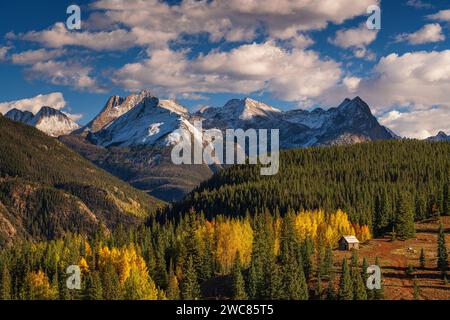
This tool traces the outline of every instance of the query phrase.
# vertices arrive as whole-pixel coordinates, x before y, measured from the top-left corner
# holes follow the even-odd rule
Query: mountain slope
[[[280,153],[280,165],[279,174],[272,176],[260,176],[260,166],[250,165],[239,165],[220,171],[194,191],[182,201],[169,210],[169,214],[177,215],[181,212],[187,212],[192,208],[198,212],[202,211],[208,216],[224,215],[243,216],[247,213],[261,212],[266,208],[274,212],[286,213],[289,209],[298,210],[303,209],[312,210],[321,208],[327,211],[341,209],[349,213],[353,222],[372,225],[376,208],[381,197],[387,206],[383,210],[387,220],[392,219],[400,195],[406,196],[419,219],[434,214],[438,211],[442,214],[450,214],[443,200],[450,201],[448,190],[450,183],[450,144],[410,140],[393,140],[343,146],[317,147],[286,150]]]
[[[165,100],[160,100],[154,97],[147,97],[131,110],[118,118],[107,127],[96,133],[88,135],[88,139],[98,145],[107,147],[112,146],[122,146],[120,147],[143,145],[162,145],[167,146],[176,141],[177,137],[171,133],[178,129],[183,128],[193,132],[195,129],[188,119],[189,115],[187,110],[174,102]]]
[[[75,151],[98,166],[123,180],[155,197],[164,201],[170,202],[180,200],[203,181],[211,177],[217,167],[204,164],[200,165],[175,165],[171,162],[170,153],[172,148],[164,146],[142,146],[120,147],[111,147],[107,148],[93,144],[80,135],[67,135],[59,138],[62,142]]]
[[[68,231],[74,231],[91,234],[102,224],[109,230],[119,224],[133,224],[156,211],[162,203],[98,168],[56,140],[49,137],[35,128],[15,122],[0,115],[0,244],[10,243],[22,238],[45,239],[58,237]]]
[[[23,123],[28,125],[33,126],[44,132],[50,136],[55,137],[68,134],[80,128],[80,126],[73,121],[66,115],[60,111],[53,108],[44,106],[40,110],[35,116],[31,112],[25,111],[21,111],[17,109],[13,109],[8,112],[5,116],[15,121]]]
[[[320,145],[347,144],[383,139],[396,139],[395,135],[379,124],[367,105],[359,98],[345,100],[339,107],[328,110],[317,109],[313,111],[297,110],[285,112],[258,101],[248,98],[240,100],[234,98],[220,108],[207,108],[193,114],[174,101],[159,99],[150,95],[147,90],[127,98],[111,97],[102,112],[86,127],[77,131],[80,135],[64,136],[59,139],[97,165],[134,186],[166,201],[180,200],[198,184],[211,176],[220,167],[204,165],[185,165],[179,166],[172,164],[170,156],[171,147],[180,138],[173,132],[178,129],[185,129],[193,135],[199,133],[193,121],[202,120],[203,129],[218,129],[223,131],[227,129],[280,129],[280,147],[284,149]]]

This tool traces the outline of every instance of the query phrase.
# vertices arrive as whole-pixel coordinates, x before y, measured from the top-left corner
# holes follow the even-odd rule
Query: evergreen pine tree
[[[449,216],[450,214],[450,188],[449,183],[446,183],[444,187],[443,194],[442,214],[446,216]]]
[[[387,193],[384,191],[382,195],[377,195],[375,200],[374,217],[374,226],[375,236],[379,237],[383,235],[389,225],[389,221],[392,215],[391,211],[391,207]]]
[[[347,260],[346,258],[343,259],[341,275],[339,286],[339,300],[353,300],[353,292],[352,281],[348,265]]]
[[[270,259],[265,269],[264,276],[265,281],[263,281],[265,289],[262,290],[263,298],[273,300],[278,300],[282,299],[284,295],[283,290],[283,285],[281,275],[280,268],[277,264],[274,259]]]
[[[241,268],[242,270],[240,255],[237,251],[233,267],[232,274],[232,295],[234,300],[245,300],[247,299],[247,295],[245,291],[245,284]]]
[[[323,264],[323,275],[325,275],[329,276],[330,274],[333,270],[333,257],[331,245],[326,248]]]
[[[92,300],[103,300],[103,290],[100,276],[98,272],[96,271],[92,271],[89,275],[86,286],[86,293],[87,299]]]
[[[400,194],[397,203],[396,214],[395,229],[397,236],[404,240],[413,238],[415,235],[414,213],[410,201],[409,197],[405,194]]]
[[[257,290],[259,286],[258,279],[256,272],[256,269],[252,261],[249,271],[248,278],[248,286],[247,290],[249,298],[254,299],[258,298],[257,297]]]
[[[353,294],[354,300],[367,300],[366,284],[365,283],[361,275],[361,273],[357,268],[353,268],[353,276],[354,274],[353,283]]]
[[[425,249],[421,248],[419,260],[421,270],[422,269],[426,268],[425,267],[426,258],[425,257],[424,250]]]
[[[438,238],[437,244],[438,242],[437,253],[437,266],[440,271],[445,275],[448,267],[448,254],[446,246],[445,235],[444,227],[443,226],[441,222],[439,229]]]
[[[102,276],[102,280],[103,296],[105,300],[117,300],[121,299],[122,295],[120,282],[118,274],[115,268],[110,261],[106,266]]]
[[[179,283],[173,269],[173,264],[171,260],[169,268],[168,282],[168,286],[166,295],[169,300],[179,300],[180,298],[180,294]]]
[[[423,196],[424,195],[419,194],[417,196],[416,194],[415,207],[415,220],[417,221],[421,221],[425,219],[426,219],[426,202]]]
[[[367,299],[370,300],[373,298],[373,292],[367,288],[367,284],[368,276],[369,276],[367,272],[368,266],[367,260],[364,256],[361,268],[361,275],[364,286],[366,290]]]
[[[182,288],[181,293],[183,300],[197,300],[201,298],[200,288],[198,282],[194,264],[192,257],[189,256],[187,266],[182,283]]]
[[[336,300],[336,294],[334,286],[335,279],[335,275],[334,272],[331,272],[330,275],[327,288],[327,300]]]

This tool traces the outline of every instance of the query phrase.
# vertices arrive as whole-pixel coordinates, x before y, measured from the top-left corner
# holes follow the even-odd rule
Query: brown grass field
[[[420,291],[419,298],[425,300],[450,300],[450,284],[445,284],[440,273],[437,269],[437,236],[439,225],[438,220],[421,222],[416,224],[416,238],[405,241],[396,240],[392,242],[390,238],[374,239],[366,243],[361,245],[358,255],[361,262],[365,256],[369,264],[373,264],[378,255],[382,270],[384,283],[385,299],[392,300],[409,300],[413,299],[413,280],[415,275]],[[351,252],[346,252],[335,250],[334,255],[337,270],[340,270],[342,260],[344,256],[351,258]],[[450,249],[450,216],[441,218],[445,228],[447,249]],[[421,248],[423,248],[426,258],[425,268],[421,270],[419,259]],[[408,266],[412,266],[416,271],[411,275],[406,273]]]

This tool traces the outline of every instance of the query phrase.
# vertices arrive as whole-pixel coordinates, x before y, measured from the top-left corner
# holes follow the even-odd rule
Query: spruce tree
[[[182,292],[181,292],[183,300],[197,300],[201,298],[200,288],[198,282],[193,260],[192,257],[189,257],[182,284]]]
[[[327,300],[336,300],[336,294],[334,286],[335,276],[334,272],[333,271],[330,275],[327,288]]]
[[[325,275],[329,276],[333,270],[333,257],[331,245],[326,248],[323,264],[323,272],[322,270],[323,275]]]
[[[365,283],[358,268],[352,268],[353,272],[352,272],[354,276],[352,280],[353,280],[353,296],[354,300],[367,300],[366,284]]]
[[[409,197],[405,194],[401,193],[399,197],[397,203],[396,214],[395,229],[397,236],[404,240],[412,238],[415,236],[414,212],[413,211]]]
[[[425,249],[421,248],[419,259],[420,267],[422,269],[426,268],[425,267],[426,258],[425,257],[424,250]]]
[[[249,270],[248,279],[248,286],[247,290],[249,298],[254,299],[258,298],[257,293],[257,292],[259,285],[259,281],[258,277],[256,273],[257,272],[255,267],[253,261],[252,262]]]
[[[264,288],[262,291],[262,295],[263,299],[278,300],[282,299],[284,295],[283,290],[283,285],[281,275],[280,268],[274,259],[270,259],[264,272]]]
[[[446,246],[445,235],[444,227],[443,226],[441,222],[439,229],[438,238],[437,245],[438,243],[437,250],[437,265],[438,269],[442,272],[443,275],[445,275],[448,267],[448,254]]]
[[[121,286],[118,274],[115,268],[111,262],[108,262],[106,266],[102,276],[102,280],[103,296],[105,300],[118,300],[122,298]]]
[[[364,286],[366,290],[367,299],[369,300],[373,299],[373,292],[367,288],[367,281],[369,276],[367,272],[368,267],[368,263],[366,258],[364,256],[361,268],[361,275]]]
[[[103,290],[101,281],[99,273],[96,271],[91,271],[89,275],[87,282],[86,289],[86,293],[87,299],[92,300],[103,300]]]
[[[446,183],[444,187],[443,194],[443,200],[442,209],[443,207],[442,213],[443,215],[448,216],[450,215],[450,188],[449,183]]]
[[[306,280],[302,266],[294,256],[290,256],[287,261],[287,262],[283,264],[283,290],[285,299],[296,300],[308,300],[308,289],[307,285]]]
[[[382,195],[377,195],[375,200],[374,217],[374,226],[375,236],[379,237],[383,235],[389,225],[389,221],[392,215],[391,210],[391,205],[387,193],[384,191]]]
[[[352,281],[348,265],[347,260],[348,259],[344,258],[342,264],[342,268],[340,281],[339,286],[339,300],[353,300],[353,292]]]
[[[245,291],[245,284],[244,279],[242,273],[242,269],[240,255],[237,251],[233,267],[232,274],[232,296],[234,300],[245,300],[247,299],[247,295]]]
[[[169,267],[168,284],[167,292],[166,295],[169,300],[179,300],[180,298],[180,294],[179,283],[173,269],[173,264],[171,260]]]

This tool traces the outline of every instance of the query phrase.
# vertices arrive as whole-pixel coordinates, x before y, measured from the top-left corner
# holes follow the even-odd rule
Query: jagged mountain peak
[[[13,108],[6,113],[5,116],[14,121],[23,123],[27,123],[32,119],[34,115],[32,112],[28,111],[23,111],[16,108]]]
[[[169,145],[175,142],[175,137],[172,133],[176,130],[181,128],[185,128],[192,131],[193,126],[188,121],[190,116],[188,110],[174,101],[170,100],[160,100],[155,97],[146,97],[136,106],[129,111],[118,118],[108,126],[98,132],[89,134],[88,139],[95,143],[106,147],[111,146],[153,145],[156,144]]]
[[[110,97],[101,112],[91,121],[77,133],[86,132],[97,132],[110,125],[113,121],[129,111],[130,110],[135,107],[145,99],[152,98],[151,92],[148,90],[143,90],[138,93],[133,93],[125,97],[116,96],[116,95]]]
[[[47,106],[43,106],[40,110],[36,115],[36,116],[43,117],[56,115],[61,116],[68,117],[60,111],[51,107]]]
[[[345,99],[338,107],[325,110],[317,107],[314,111],[294,110],[285,112],[266,104],[250,98],[236,99],[229,100],[224,106],[219,108],[214,107],[204,108],[191,116],[188,110],[173,100],[161,100],[151,95],[149,91],[144,91],[126,98],[117,108],[122,109],[126,101],[134,103],[130,109],[111,121],[100,130],[91,132],[89,138],[92,142],[106,147],[115,146],[150,145],[158,144],[169,145],[175,141],[172,132],[180,128],[186,128],[192,132],[194,119],[203,119],[203,129],[217,129],[221,130],[241,128],[261,128],[280,129],[281,145],[286,147],[297,147],[346,142],[354,142],[397,138],[392,132],[379,124],[377,120],[372,114],[369,106],[359,97]],[[113,102],[120,101],[114,98]],[[134,105],[136,101],[140,102]]]
[[[370,108],[366,102],[358,96],[351,100],[347,98],[339,105],[337,109],[341,111],[348,112],[361,112],[372,115],[372,113]]]
[[[23,111],[16,109],[11,109],[5,116],[12,120],[26,124],[37,128],[47,134],[51,136],[56,137],[68,134],[80,128],[80,126],[70,119],[67,115],[60,111],[51,107],[47,106],[43,106],[35,116],[30,111]]]
[[[221,108],[211,108],[206,110],[206,111],[210,110],[218,116],[225,119],[230,121],[235,120],[251,120],[257,117],[272,117],[276,114],[281,114],[280,110],[266,104],[250,98],[246,98],[242,99],[233,99],[229,101]]]
[[[436,142],[443,141],[450,141],[450,136],[445,133],[446,132],[441,131],[440,130],[436,136],[434,136],[430,137],[425,140]]]
[[[80,126],[70,119],[67,115],[60,111],[51,107],[45,106],[40,109],[40,110],[28,123],[49,135],[55,137],[68,134],[80,128]]]

